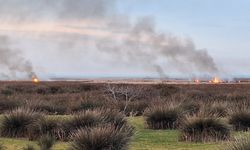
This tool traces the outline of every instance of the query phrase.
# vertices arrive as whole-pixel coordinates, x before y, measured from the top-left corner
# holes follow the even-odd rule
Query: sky
[[[3,68],[0,72],[0,79],[20,79],[25,78],[31,74],[36,74],[43,79],[48,79],[52,77],[137,77],[188,76],[186,77],[198,76],[217,75],[225,77],[244,76],[250,76],[250,58],[250,45],[248,41],[250,37],[250,1],[246,0],[128,0],[75,0],[75,4],[68,0],[38,0],[34,1],[24,0],[0,0],[0,38],[0,45],[1,60],[0,65]]]
[[[156,0],[158,1],[150,0],[129,0],[125,2],[123,1],[119,3],[119,7],[123,13],[128,13],[133,16],[154,16],[158,26],[162,30],[166,32],[171,32],[178,35],[190,37],[194,40],[197,46],[201,48],[206,48],[220,66],[223,69],[231,74],[239,75],[250,74],[250,69],[248,65],[250,62],[250,46],[249,42],[250,36],[250,1],[246,0],[173,0]]]

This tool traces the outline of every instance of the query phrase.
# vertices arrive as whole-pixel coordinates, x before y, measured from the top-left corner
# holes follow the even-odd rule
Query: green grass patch
[[[214,150],[221,146],[222,143],[197,143],[183,142],[179,142],[179,132],[176,130],[153,130],[145,129],[145,123],[143,118],[141,117],[137,117],[135,118],[129,118],[129,122],[136,128],[136,134],[132,143],[131,144],[131,150],[168,150],[172,149],[181,150],[202,150],[200,149],[207,150]]]
[[[220,148],[223,144],[228,144],[226,143],[197,143],[183,142],[179,142],[179,132],[176,130],[153,130],[145,129],[145,123],[143,118],[141,117],[131,117],[127,119],[136,129],[136,133],[130,146],[130,150],[174,150],[172,149],[179,150],[215,150]],[[35,141],[29,141],[25,139],[18,139],[0,138],[0,143],[4,143],[2,144],[9,150],[20,150],[28,144],[34,145],[38,150],[37,142]],[[55,146],[54,145],[53,150],[67,150],[69,143],[59,142],[57,142]],[[239,136],[243,134],[239,132],[238,132],[233,135]],[[63,116],[62,118],[68,118],[67,116]]]

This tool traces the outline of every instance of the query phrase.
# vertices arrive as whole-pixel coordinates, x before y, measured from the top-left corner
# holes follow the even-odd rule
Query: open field
[[[231,121],[236,112],[249,111],[250,101],[250,84],[162,84],[158,83],[154,84],[117,84],[97,83],[75,82],[42,82],[37,84],[29,82],[0,82],[0,98],[1,126],[1,137],[0,142],[8,149],[12,150],[21,149],[28,144],[33,145],[38,150],[37,140],[28,141],[30,133],[19,135],[11,136],[4,134],[2,125],[5,117],[18,108],[26,108],[42,114],[47,118],[58,118],[62,120],[61,125],[65,124],[64,120],[69,120],[77,114],[87,111],[94,111],[97,109],[117,110],[126,116],[126,120],[128,120],[128,124],[134,127],[134,135],[129,145],[129,149],[134,150],[158,150],[177,149],[181,150],[188,149],[202,149],[207,150],[218,149],[222,149],[237,137],[244,135],[248,135],[248,128],[250,128],[250,123],[244,123],[244,126],[239,126],[241,120]],[[183,127],[186,122],[195,118],[208,118],[222,121],[226,129],[228,129],[226,138],[213,137],[213,134],[208,133],[204,136],[202,141],[196,141],[195,137],[190,137],[190,140],[184,140],[180,137],[187,137],[190,135],[185,133]],[[158,122],[149,123],[149,116],[153,114],[154,109],[164,108],[165,116],[157,121],[162,121],[159,126]],[[58,137],[57,141],[53,148],[56,150],[65,150],[70,146],[71,140],[67,138],[66,143],[64,138]],[[180,112],[183,122],[173,121],[173,127],[169,119],[167,109],[177,110],[178,116]]]
[[[161,150],[176,149],[180,150],[187,149],[191,150],[194,149],[196,150],[203,149],[211,150],[219,148],[221,145],[221,143],[194,143],[178,142],[178,131],[174,130],[165,130],[157,131],[144,129],[144,123],[143,119],[139,117],[135,118],[129,118],[130,123],[134,125],[136,128],[137,133],[136,134],[130,147],[131,150]],[[19,139],[1,138],[0,141],[10,150],[20,150],[28,144],[31,144],[38,148],[37,144],[36,143],[38,142],[33,142],[23,139]],[[59,142],[53,147],[53,150],[67,150],[68,144],[69,143]]]

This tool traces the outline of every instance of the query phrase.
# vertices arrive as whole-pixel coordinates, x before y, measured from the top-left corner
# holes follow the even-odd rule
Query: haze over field
[[[248,50],[250,46],[247,41],[250,37],[249,31],[250,25],[250,2],[243,0],[235,1],[217,0],[206,0],[202,1],[194,0],[125,0],[43,0],[0,0],[0,68],[0,79],[29,79],[35,73],[43,79],[47,79],[53,76],[92,77],[121,76],[125,77],[152,76],[160,77],[177,76],[187,77],[200,76],[213,76],[217,75],[227,77],[249,75],[250,71],[246,64],[250,63]]]

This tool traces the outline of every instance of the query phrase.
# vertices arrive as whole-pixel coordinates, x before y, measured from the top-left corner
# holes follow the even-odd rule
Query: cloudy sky
[[[38,0],[0,0],[0,52],[1,56],[0,65],[2,69],[0,75],[1,79],[23,78],[34,72],[42,78],[47,79],[52,76],[62,77],[66,76],[89,77],[116,76],[191,76],[217,75],[224,76],[243,76],[250,75],[250,58],[250,45],[248,41],[250,37],[250,1],[245,0],[133,0]]]

